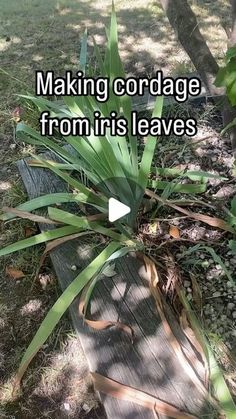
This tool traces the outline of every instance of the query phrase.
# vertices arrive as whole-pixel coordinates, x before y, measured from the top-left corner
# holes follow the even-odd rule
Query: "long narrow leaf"
[[[50,169],[65,181],[72,187],[83,193],[86,197],[88,201],[98,205],[105,209],[106,206],[106,199],[102,197],[100,197],[88,189],[84,184],[80,182],[76,179],[65,173],[56,167],[44,160],[43,163],[48,169]],[[40,157],[36,156],[33,155],[34,158],[40,162],[42,162],[42,160]]]
[[[73,226],[69,225],[69,226],[62,227],[43,232],[36,235],[19,241],[15,243],[0,249],[0,256],[4,256],[29,247],[49,241],[61,237],[75,233],[79,232],[81,230],[77,227]]]
[[[74,202],[77,199],[75,199],[78,195],[70,193],[54,193],[52,194],[47,194],[33,199],[17,206],[16,209],[24,211],[31,211],[54,204]],[[9,220],[15,217],[14,216],[14,215],[9,213],[5,213],[1,215],[0,216],[0,220],[5,221]],[[85,196],[81,194],[81,199]]]
[[[200,194],[205,192],[206,190],[206,185],[204,184],[188,184],[174,183],[166,181],[150,180],[148,182],[148,187],[150,187],[154,189],[163,190],[167,187],[170,186],[171,190],[171,193],[177,192],[181,193],[192,194]]]
[[[220,406],[226,418],[227,419],[236,419],[236,406],[231,395],[228,387],[226,383],[222,372],[214,356],[214,354],[204,334],[200,324],[188,301],[183,292],[177,287],[178,294],[186,310],[186,313],[192,328],[196,336],[201,344],[209,363],[210,373],[210,377],[213,387],[216,396],[219,401]]]
[[[157,142],[157,138],[154,137],[149,135],[146,141],[145,147],[142,158],[139,171],[139,175],[138,182],[140,186],[144,189],[146,188],[149,174],[150,172],[152,162]],[[152,117],[156,117],[160,118],[162,114],[163,104],[163,97],[157,97]]]
[[[75,298],[89,281],[103,265],[106,261],[117,249],[121,247],[121,244],[116,242],[112,242],[82,271],[66,289],[50,310],[41,324],[37,332],[26,351],[21,362],[17,375],[18,383],[20,381],[29,364],[38,351],[42,346],[49,336],[67,309]]]
[[[87,29],[86,29],[83,36],[81,43],[81,48],[79,61],[80,65],[80,70],[84,72],[84,74],[85,74],[87,59]]]
[[[225,380],[221,369],[218,364],[210,347],[207,343],[209,357],[210,369],[210,376],[216,396],[218,399],[221,407],[225,415],[226,419],[236,419],[236,406],[234,402],[231,394]]]
[[[126,241],[130,241],[127,237],[121,234],[116,233],[110,228],[103,227],[101,224],[95,221],[89,221],[88,217],[82,216],[78,216],[56,208],[49,207],[48,212],[51,219],[71,225],[83,230],[90,229],[98,232],[113,239],[114,240],[122,242]]]
[[[151,170],[152,173],[155,173],[156,176],[175,177],[184,177],[188,178],[193,181],[199,181],[211,179],[218,179],[226,182],[227,178],[222,176],[203,171],[191,171],[187,170],[176,167],[170,168],[152,167]]]
[[[91,373],[94,384],[96,390],[121,400],[129,401],[130,403],[134,403],[151,410],[155,415],[158,418],[160,413],[164,417],[168,417],[178,419],[197,419],[197,416],[191,414],[183,411],[181,411],[171,404],[170,404],[147,393],[132,387],[123,384],[101,375],[97,373]]]
[[[204,214],[191,212],[185,209],[172,203],[166,199],[164,199],[151,191],[147,189],[146,188],[145,192],[148,196],[156,200],[162,204],[162,205],[166,205],[172,208],[181,213],[182,213],[195,220],[200,221],[208,225],[233,233],[235,233],[235,231],[230,225],[230,224],[223,220],[216,217],[212,217]]]
[[[66,161],[72,163],[77,164],[78,162],[74,156],[66,151],[65,149],[46,137],[41,136],[36,130],[27,126],[23,123],[22,122],[16,125],[16,133],[17,137],[31,144],[41,146],[43,145],[50,150],[56,152],[56,154],[63,158]]]

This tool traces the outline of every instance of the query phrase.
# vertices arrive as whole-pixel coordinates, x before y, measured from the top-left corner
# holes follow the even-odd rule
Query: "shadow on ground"
[[[75,0],[61,1],[52,0],[45,2],[18,0],[20,1],[11,0],[7,2],[0,0],[1,16],[0,43],[1,67],[10,74],[0,74],[0,94],[5,98],[5,107],[9,101],[13,101],[12,94],[33,88],[35,70],[54,70],[56,74],[63,74],[66,69],[77,69],[80,40],[86,27],[90,35],[95,36],[99,44],[104,45],[105,35],[104,25],[109,25],[110,5],[110,0],[102,1]],[[191,67],[189,60],[179,46],[158,1],[144,2],[140,0],[128,2],[119,1],[116,6],[119,28],[120,51],[128,72],[133,74],[152,75],[154,71],[161,68],[170,73],[175,66],[184,72]],[[229,8],[226,1],[206,2],[200,1],[192,2],[199,17],[200,25],[207,38],[213,50],[218,56],[222,57],[225,47],[226,37],[220,23],[222,16],[229,21]],[[91,47],[92,41],[90,36],[89,42]],[[92,57],[92,46],[89,52]],[[17,78],[12,80],[11,76]]]

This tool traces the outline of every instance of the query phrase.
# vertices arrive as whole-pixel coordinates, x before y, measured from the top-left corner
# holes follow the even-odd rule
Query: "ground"
[[[10,381],[16,370],[23,352],[36,330],[40,322],[60,291],[49,262],[45,266],[39,278],[34,279],[42,247],[1,259],[0,265],[0,326],[2,339],[0,345],[0,374],[2,382],[0,417],[5,418],[27,419],[30,415],[37,418],[96,417],[102,418],[102,412],[91,388],[86,362],[78,341],[73,335],[68,317],[64,319],[32,365],[23,383],[22,395],[16,400],[12,398]],[[65,69],[77,70],[78,66],[78,52],[81,37],[86,27],[101,46],[104,42],[104,24],[108,24],[110,9],[110,1],[78,1],[74,0],[39,2],[35,0],[0,0],[0,53],[1,57],[0,86],[0,139],[1,143],[0,166],[0,192],[3,205],[16,205],[26,199],[15,164],[17,160],[28,153],[28,148],[17,142],[14,133],[17,106],[21,105],[21,100],[15,94],[34,91],[34,70],[54,70],[56,74],[62,74]],[[169,74],[182,74],[193,70],[191,63],[180,47],[157,1],[121,1],[116,2],[119,26],[121,55],[124,61],[127,72],[133,75],[152,75],[156,69],[162,69]],[[192,150],[186,141],[178,142],[174,138],[167,152],[166,139],[162,140],[158,149],[157,164],[170,166],[184,164],[191,168],[199,167],[204,170],[212,170],[226,177],[227,181],[210,184],[208,188],[209,200],[216,194],[223,196],[224,204],[228,206],[235,182],[232,175],[232,160],[229,144],[223,147],[219,134],[221,127],[220,115],[215,116],[207,105],[201,112],[199,139],[210,134],[211,138]],[[236,315],[236,292],[227,279],[219,263],[206,253],[202,251],[195,255],[195,272],[202,291],[201,315],[204,325],[219,353],[223,344],[232,352],[236,350],[235,324],[232,320]],[[221,22],[229,22],[229,8],[227,0],[208,1],[198,0],[190,2],[198,16],[200,26],[215,56],[221,62],[226,46],[226,35]],[[1,230],[1,246],[32,233],[35,226],[26,222],[5,225]],[[181,219],[175,219],[176,224],[186,238],[191,230],[191,240],[207,239],[210,230],[201,225],[191,224],[191,228]],[[235,258],[226,248],[222,237],[211,237],[210,240],[222,240],[223,245],[218,249],[231,274],[235,276]],[[184,270],[189,269],[184,264],[185,243],[174,254]],[[5,272],[11,267],[24,272],[24,277],[16,279]],[[232,376],[232,364],[229,362],[228,381],[235,392],[235,385]],[[194,291],[187,278],[185,284],[190,301],[194,296]],[[92,61],[92,41],[89,37],[89,53]]]
[[[229,238],[226,234],[197,221],[193,223],[176,212],[170,216],[172,223],[180,230],[183,241],[182,245],[172,249],[185,278],[186,273],[191,265],[191,276],[184,283],[189,301],[194,298],[194,283],[196,279],[201,289],[201,304],[196,310],[202,319],[207,332],[217,339],[222,340],[235,354],[236,346],[236,289],[233,285],[230,276],[234,277],[236,273],[236,258],[227,245]],[[233,173],[233,159],[229,142],[225,142],[222,149],[222,140],[219,135],[221,124],[221,118],[209,103],[198,109],[188,107],[188,111],[197,116],[198,124],[198,135],[192,138],[191,143],[173,139],[172,147],[173,151],[168,156],[165,151],[168,146],[164,139],[161,140],[157,158],[159,165],[163,164],[163,156],[165,160],[165,165],[173,167],[179,167],[192,171],[203,170],[222,176],[224,180],[214,179],[209,180],[207,191],[202,202],[212,205],[214,207],[204,209],[204,214],[225,218],[224,213],[225,208],[229,207],[231,200],[234,195],[236,182]],[[220,262],[205,249],[199,250],[191,254],[190,259],[186,258],[187,250],[201,241],[206,246],[211,246],[221,258]],[[196,201],[192,203],[192,212],[203,212],[201,208],[198,208],[197,196],[194,197]],[[210,140],[202,141],[205,137],[210,137]],[[228,279],[225,270],[225,268],[229,271]],[[221,264],[221,260],[225,264],[224,268]],[[190,241],[185,244],[185,240]]]

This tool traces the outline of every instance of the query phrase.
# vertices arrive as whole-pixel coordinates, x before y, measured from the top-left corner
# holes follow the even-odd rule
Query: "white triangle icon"
[[[110,222],[113,222],[121,218],[130,213],[131,210],[130,207],[117,200],[113,198],[111,198],[109,199],[108,212],[108,217]]]

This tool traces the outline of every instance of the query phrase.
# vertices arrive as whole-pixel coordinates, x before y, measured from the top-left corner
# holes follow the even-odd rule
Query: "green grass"
[[[28,89],[33,93],[34,83],[34,71],[40,69],[47,70],[52,69],[58,74],[63,74],[66,69],[78,70],[78,54],[81,35],[87,27],[90,35],[96,35],[100,45],[104,42],[104,24],[108,24],[111,0],[98,1],[60,0],[39,1],[35,0],[0,0],[0,47],[1,61],[0,65],[9,75],[0,73],[0,97],[2,98],[0,106],[0,134],[11,131],[12,127],[9,123],[9,117],[12,110],[20,102],[13,94],[24,92]],[[118,0],[116,4],[119,26],[121,53],[121,58],[125,58],[128,71],[150,74],[154,72],[153,65],[158,68],[163,65],[173,73],[182,72],[192,68],[188,58],[184,55],[184,67],[182,63],[182,52],[159,5],[153,0],[147,1],[137,0],[128,3],[124,0]],[[220,23],[220,15],[226,22],[229,18],[229,9],[226,0],[212,2],[206,6],[203,1],[192,1],[195,10],[199,17],[200,25],[208,40],[213,42],[213,50],[219,57],[223,56],[226,40],[225,35]],[[181,52],[181,60],[178,58]]]
[[[22,188],[22,186],[20,182],[18,181],[14,181],[11,185],[11,187],[5,192],[3,200],[1,203],[1,206],[15,207],[26,200],[27,196],[25,192]]]

